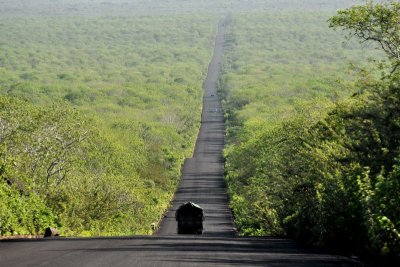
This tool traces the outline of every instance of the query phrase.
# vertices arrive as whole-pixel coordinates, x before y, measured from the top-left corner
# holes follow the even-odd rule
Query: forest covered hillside
[[[227,124],[226,173],[236,225],[242,235],[285,235],[317,245],[331,247],[345,252],[373,256],[397,256],[400,250],[399,181],[399,143],[400,137],[399,110],[399,59],[400,31],[399,24],[400,4],[394,1],[384,1],[380,5],[369,2],[336,12],[262,12],[255,14],[234,14],[230,22],[230,39],[225,56],[225,66],[220,81],[220,92],[223,97]],[[340,36],[348,36],[344,42]]]
[[[241,235],[280,235],[301,239],[316,245],[335,247],[366,254],[392,256],[400,252],[399,215],[399,95],[398,82],[399,2],[386,0],[382,5],[367,1],[289,0],[220,0],[216,1],[172,0],[56,0],[0,1],[0,236],[38,234],[47,226],[58,227],[63,235],[80,236],[152,234],[151,224],[159,221],[168,207],[178,183],[183,160],[191,155],[200,124],[202,85],[212,53],[218,21],[226,16],[225,52],[218,86],[224,109],[226,128],[225,174],[236,225]]]
[[[152,223],[157,223],[168,206],[177,185],[183,160],[191,155],[198,130],[201,110],[202,85],[212,53],[218,18],[215,14],[162,16],[155,17],[137,16],[126,17],[82,16],[44,16],[35,14],[27,17],[1,17],[0,22],[0,85],[1,99],[0,122],[1,192],[0,235],[42,233],[44,228],[50,226],[57,227],[65,235],[95,235],[150,234]]]
[[[331,11],[340,8],[344,8],[356,3],[360,3],[363,0],[337,0],[333,1],[319,0],[299,0],[295,1],[291,0],[204,0],[200,1],[188,0],[31,0],[27,1],[23,0],[16,0],[12,1],[2,0],[0,3],[0,14],[2,17],[29,16],[124,16],[163,15],[191,13],[214,13],[225,14],[231,12],[239,12],[243,11],[248,12],[264,10],[299,10],[318,11],[327,10]]]

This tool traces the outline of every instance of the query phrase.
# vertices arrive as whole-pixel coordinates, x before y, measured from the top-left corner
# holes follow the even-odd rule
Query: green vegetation
[[[90,0],[28,1],[0,2],[0,235],[40,233],[47,226],[59,227],[63,235],[119,235],[151,233],[151,223],[159,221],[175,190],[184,158],[191,155],[199,124],[202,91],[201,87],[211,55],[218,16],[210,13],[233,12],[228,20],[226,51],[223,70],[219,85],[227,121],[226,176],[237,227],[243,235],[286,235],[319,245],[335,246],[376,255],[396,255],[400,252],[399,181],[400,100],[399,89],[399,3],[367,4],[339,12],[328,22],[337,7],[348,7],[348,1],[292,0],[236,0],[206,1],[154,0],[114,1]],[[363,45],[378,44],[379,51],[359,46],[354,38],[345,42],[341,33],[328,30],[329,22],[333,27],[346,29],[350,37],[361,38]],[[378,60],[379,65],[366,61],[370,57]],[[379,61],[388,56],[388,62]]]
[[[36,16],[24,18],[7,17],[0,20],[0,91],[3,95],[0,100],[0,199],[0,235],[40,233],[46,225],[58,227],[63,235],[126,235],[151,233],[151,223],[159,221],[175,190],[184,158],[191,155],[198,128],[201,109],[202,84],[212,52],[218,16],[211,15],[181,15],[177,16],[139,17],[51,17]]]
[[[265,13],[234,16],[230,26],[230,46],[226,56],[225,72],[221,80],[220,88],[225,102],[229,144],[225,152],[227,177],[236,224],[243,235],[287,235],[318,245],[330,246],[354,252],[378,256],[396,256],[400,250],[399,190],[400,186],[399,164],[400,144],[400,97],[398,64],[400,59],[390,51],[399,51],[399,4],[390,2],[386,4],[368,4],[340,12],[330,20],[331,26],[344,28],[365,43],[375,44],[386,52],[389,64],[380,62],[376,68],[369,64],[358,70],[356,77],[346,72],[346,61],[351,61],[360,67],[364,52],[348,41],[344,48],[336,32],[329,32],[327,20],[331,15],[327,13]],[[364,53],[379,60],[383,54],[375,54],[369,50]],[[384,73],[379,75],[376,70]]]
[[[334,13],[330,12],[304,12],[282,11],[278,12],[244,13],[234,15],[231,19],[230,26],[227,30],[227,47],[223,77],[220,82],[220,90],[224,100],[228,123],[232,124],[229,131],[234,131],[236,125],[244,123],[246,127],[251,125],[269,127],[281,122],[284,118],[289,118],[303,108],[305,102],[312,100],[316,103],[325,100],[335,101],[351,93],[352,82],[351,75],[347,70],[350,63],[357,64],[361,59],[374,56],[378,58],[380,54],[369,49],[367,52],[353,42],[345,42],[340,34],[328,30],[327,19]]]
[[[307,0],[299,0],[295,1],[291,0],[203,0],[201,1],[189,0],[87,0],[14,0],[0,2],[0,17],[31,16],[116,16],[130,17],[133,15],[156,15],[197,13],[222,13],[242,11],[269,10],[280,10],[284,9],[299,10],[333,10],[346,7],[359,0],[341,0],[329,1]]]

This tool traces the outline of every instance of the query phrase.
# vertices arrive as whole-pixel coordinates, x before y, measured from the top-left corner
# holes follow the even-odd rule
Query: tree
[[[350,38],[354,36],[360,39],[362,43],[377,43],[388,56],[392,64],[391,75],[395,72],[400,65],[400,3],[389,0],[374,4],[374,1],[367,1],[365,5],[357,5],[345,10],[339,10],[338,13],[329,20],[330,26],[335,29],[340,28],[349,32],[348,37]]]
[[[53,105],[55,106],[44,108],[38,108],[24,101],[6,96],[0,96],[0,167],[6,178],[22,182],[24,176],[31,181],[33,186],[38,190],[47,191],[48,187],[60,184],[69,172],[76,168],[78,162],[82,156],[82,147],[85,140],[89,136],[87,122],[80,117],[77,111],[67,107]]]

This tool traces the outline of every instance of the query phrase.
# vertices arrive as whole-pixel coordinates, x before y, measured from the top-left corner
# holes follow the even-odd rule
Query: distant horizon
[[[200,1],[186,0],[103,0],[29,0],[31,1],[19,0],[9,1],[3,0],[0,4],[0,17],[27,16],[131,16],[150,15],[173,14],[201,12],[211,13],[232,12],[244,12],[272,10],[282,11],[285,10],[310,10],[308,11],[329,10],[334,11],[337,9],[345,8],[358,3],[364,3],[360,0],[337,0],[333,1],[325,0],[204,0]]]

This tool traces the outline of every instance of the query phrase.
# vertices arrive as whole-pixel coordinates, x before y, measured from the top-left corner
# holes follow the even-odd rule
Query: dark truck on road
[[[178,234],[202,234],[203,230],[203,222],[205,218],[203,209],[196,204],[191,202],[187,202],[179,207],[175,213],[175,217],[177,221],[178,227],[177,225],[177,230]]]

